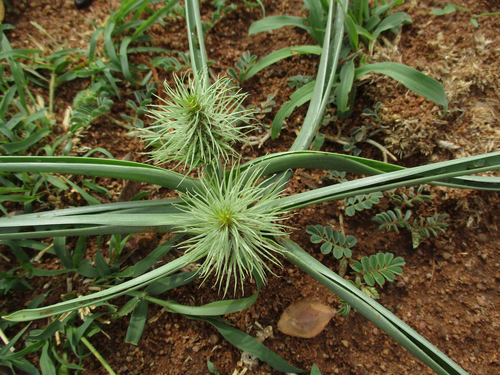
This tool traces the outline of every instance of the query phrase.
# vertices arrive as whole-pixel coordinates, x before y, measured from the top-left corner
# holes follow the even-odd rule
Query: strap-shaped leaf
[[[144,329],[147,318],[148,310],[148,303],[145,299],[140,299],[132,314],[128,327],[125,340],[126,343],[130,343],[134,345],[138,345]]]
[[[226,340],[238,348],[250,354],[255,356],[275,369],[282,372],[300,374],[305,373],[305,371],[291,365],[277,354],[267,348],[261,343],[247,334],[235,328],[229,326],[220,320],[212,318],[192,317],[192,318],[205,321],[213,325]]]
[[[388,76],[403,84],[404,86],[418,94],[442,106],[446,111],[448,108],[446,94],[442,85],[434,79],[408,66],[390,62],[385,62],[383,63],[369,64],[357,68],[355,74],[355,80],[357,80],[366,74],[371,72],[383,74]]]

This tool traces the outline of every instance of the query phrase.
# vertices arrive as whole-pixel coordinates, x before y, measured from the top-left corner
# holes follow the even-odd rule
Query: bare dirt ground
[[[416,213],[426,216],[446,212],[451,216],[446,234],[423,242],[417,250],[412,248],[410,235],[406,232],[396,234],[379,231],[370,217],[391,207],[387,199],[370,211],[344,218],[344,229],[358,239],[353,258],[388,251],[403,257],[407,263],[402,276],[380,290],[380,303],[393,312],[471,374],[498,374],[500,370],[500,248],[498,235],[500,202],[498,193],[431,187],[432,200],[419,207]],[[397,36],[388,33],[370,60],[401,62],[425,72],[443,83],[449,99],[449,113],[444,117],[440,108],[385,77],[374,76],[362,81],[358,87],[357,106],[344,131],[368,121],[360,112],[382,102],[380,131],[374,139],[397,156],[399,165],[412,166],[500,150],[500,58],[499,15],[478,18],[479,28],[471,26],[469,13],[462,10],[439,18],[428,13],[445,1],[406,1],[397,11],[407,11],[414,23],[405,26]],[[294,365],[307,370],[315,363],[324,374],[431,374],[430,370],[358,313],[333,319],[321,334],[309,340],[286,336],[277,330],[276,325],[282,313],[291,304],[306,298],[339,308],[338,298],[284,259],[282,269],[275,267],[256,303],[247,310],[223,317],[240,329],[254,336],[259,325],[273,328],[273,334],[264,344]],[[143,336],[138,346],[124,344],[128,318],[116,321],[106,329],[111,339],[99,333],[90,340],[118,374],[207,374],[206,360],[211,360],[222,375],[242,370],[241,351],[229,344],[207,323],[187,319],[152,306]],[[87,18],[101,25],[112,10],[118,9],[119,1],[95,0],[90,8],[76,11],[71,0],[28,0],[15,2],[19,16],[7,12],[5,22],[16,26],[6,34],[14,48],[50,48],[50,42],[29,22],[36,22],[69,48],[87,48],[93,29]],[[288,28],[248,37],[247,32],[252,22],[263,17],[260,8],[249,8],[237,0],[238,9],[209,32],[206,41],[209,58],[215,61],[215,73],[225,73],[246,50],[261,57],[282,47],[314,43],[304,31]],[[314,75],[319,61],[315,56],[300,55],[280,62],[244,83],[242,89],[250,94],[246,104],[260,105],[273,92],[278,106],[263,121],[270,123],[277,110],[293,91],[285,80],[297,74]],[[298,229],[291,233],[291,238],[334,271],[339,267],[331,255],[321,255],[318,246],[310,243],[304,228],[316,224],[339,226],[340,202],[332,202],[300,210],[286,223]],[[132,151],[136,161],[145,161],[142,142],[126,136],[126,130],[105,119],[93,125],[81,138],[75,153],[90,147],[105,147],[118,159]],[[246,159],[288,149],[305,115],[306,108],[300,108],[292,116],[277,140],[265,142],[262,148],[247,149],[241,152]],[[171,19],[165,28],[155,25],[152,29],[153,45],[180,51],[188,51],[184,21]],[[160,297],[190,305],[198,305],[220,299],[216,290],[192,283]],[[60,124],[66,108],[72,104],[72,98],[90,82],[80,80],[61,87],[56,94],[55,109]],[[289,185],[290,193],[304,191],[323,184],[323,172],[298,170]],[[301,16],[301,0],[264,1],[267,16],[283,14]],[[1,311],[12,312],[42,292],[35,289],[0,302]],[[457,5],[465,6],[474,14],[500,11],[499,2],[457,0]],[[153,250],[161,235],[143,235],[138,254]],[[84,362],[85,374],[106,374],[101,365],[91,356]],[[379,149],[364,143],[361,156],[382,160]],[[118,197],[123,181],[97,179]],[[246,374],[276,374],[273,368],[261,363]],[[326,142],[322,150],[343,153],[342,145]],[[79,204],[77,195],[61,196],[62,205]],[[126,106],[116,104],[111,115],[117,119]],[[44,261],[48,268],[59,266],[48,256]],[[206,2],[201,9],[205,16],[212,9]],[[164,197],[167,191],[156,191],[154,197]],[[333,134],[338,130],[333,126],[324,132]],[[122,86],[123,92],[134,91],[132,87]],[[42,286],[50,280],[41,278],[38,285]],[[40,321],[33,325],[43,327],[48,322]],[[162,80],[172,77],[163,72]],[[152,186],[140,186],[144,191]]]

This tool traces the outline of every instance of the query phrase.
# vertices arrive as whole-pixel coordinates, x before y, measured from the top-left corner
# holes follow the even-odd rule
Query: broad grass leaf
[[[301,374],[307,372],[291,365],[277,354],[270,350],[257,340],[245,333],[235,328],[229,326],[220,320],[211,318],[192,317],[195,319],[203,320],[215,326],[225,339],[238,348],[255,356],[275,369],[282,372]]]
[[[147,318],[148,312],[148,302],[145,300],[141,300],[135,308],[129,323],[125,340],[126,343],[130,343],[134,345],[138,345],[144,329]]]
[[[311,100],[314,88],[315,81],[313,81],[300,88],[290,96],[290,101],[286,102],[279,110],[274,119],[271,128],[271,138],[274,139],[277,137],[283,125],[284,119],[290,116],[295,108],[300,106]]]
[[[311,27],[306,26],[307,19],[302,17],[296,17],[283,15],[281,16],[277,16],[267,17],[261,20],[259,20],[253,23],[252,24],[249,29],[249,35],[278,29],[285,26],[293,26],[301,28],[309,32],[311,31]]]
[[[418,94],[442,106],[446,111],[448,108],[446,94],[443,86],[433,78],[422,73],[411,67],[400,64],[389,62],[383,62],[385,63],[368,64],[356,69],[355,74],[355,80],[359,79],[366,74],[373,72],[383,74],[388,76],[403,84],[404,86]]]

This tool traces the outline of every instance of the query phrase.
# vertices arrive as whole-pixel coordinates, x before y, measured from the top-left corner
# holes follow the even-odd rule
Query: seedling
[[[196,81],[190,76],[174,76],[176,87],[172,87],[165,82],[165,93],[171,100],[162,99],[161,104],[150,110],[149,114],[155,121],[150,128],[145,129],[141,137],[146,142],[148,147],[152,146],[155,150],[148,152],[157,163],[163,163],[174,160],[184,164],[189,171],[199,166],[209,164],[214,160],[226,160],[231,156],[237,156],[231,145],[237,141],[245,142],[244,134],[253,128],[247,124],[251,117],[251,111],[243,109],[241,105],[247,95],[240,92],[234,93],[228,78],[221,78],[208,87]],[[187,88],[183,83],[187,77]]]
[[[328,254],[333,248],[333,254],[336,259],[340,261],[339,268],[339,276],[344,277],[349,262],[354,275],[355,281],[348,281],[358,288],[370,298],[378,299],[379,295],[375,287],[376,282],[379,286],[383,286],[386,280],[392,282],[395,280],[395,275],[402,275],[402,267],[405,263],[402,257],[394,258],[393,253],[380,253],[366,257],[362,257],[361,261],[353,260],[350,262],[352,255],[352,248],[357,243],[357,239],[351,235],[345,236],[345,234],[332,229],[330,226],[324,227],[318,224],[307,228],[306,232],[311,235],[310,241],[314,244],[323,242],[321,249],[322,254]],[[340,299],[341,307],[338,311],[339,314],[346,316],[350,313],[351,307],[347,302]]]
[[[454,12],[458,9],[459,10],[465,11],[471,14],[470,23],[476,28],[480,27],[479,26],[477,19],[485,16],[489,16],[500,15],[500,12],[495,12],[479,14],[478,15],[474,14],[468,9],[464,7],[452,3],[448,3],[444,8],[435,8],[429,13],[433,15],[440,16],[450,14]]]
[[[251,55],[250,52],[246,51],[235,65],[239,73],[236,72],[234,68],[229,68],[227,71],[229,76],[231,76],[239,85],[245,81],[245,77],[250,69],[253,68],[258,57],[255,55]]]
[[[411,210],[407,210],[405,214],[398,208],[395,208],[394,211],[390,210],[378,214],[371,219],[380,224],[379,229],[388,231],[393,230],[397,233],[399,233],[399,228],[405,228],[411,232],[412,236],[412,242],[413,248],[417,248],[422,240],[426,238],[430,238],[432,233],[436,238],[438,233],[446,233],[444,228],[448,226],[447,220],[449,216],[448,214],[435,214],[434,216],[424,218],[420,215],[418,219],[414,219],[413,224],[410,220],[412,214]]]

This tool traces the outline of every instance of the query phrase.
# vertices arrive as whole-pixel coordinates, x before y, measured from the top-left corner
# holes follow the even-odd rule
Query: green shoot
[[[322,254],[328,254],[333,250],[333,255],[336,259],[340,259],[343,257],[349,258],[352,256],[352,252],[351,248],[354,247],[357,242],[356,238],[351,235],[346,236],[342,233],[332,229],[330,226],[324,227],[318,224],[314,226],[309,226],[306,230],[307,233],[311,235],[310,241],[315,244],[323,242],[321,249]]]
[[[163,163],[175,160],[186,165],[189,171],[201,165],[206,165],[215,160],[226,160],[231,156],[238,156],[231,146],[236,142],[245,142],[243,135],[253,128],[247,124],[251,117],[251,111],[242,109],[241,104],[247,95],[239,92],[234,93],[230,86],[229,78],[220,78],[211,85],[205,87],[201,84],[188,77],[187,88],[183,82],[186,75],[179,77],[174,75],[175,87],[171,87],[165,82],[165,90],[170,100],[162,99],[162,104],[149,111],[150,116],[156,121],[150,128],[145,129],[141,137],[146,142],[148,147],[152,146],[155,150],[148,152],[157,163]]]
[[[235,65],[239,73],[236,72],[234,68],[229,68],[227,71],[229,76],[231,76],[236,82],[240,84],[244,82],[247,74],[249,70],[253,68],[255,64],[258,57],[255,55],[251,55],[250,52],[246,51]]]
[[[216,277],[216,285],[219,284],[219,290],[224,283],[224,294],[227,293],[231,276],[235,280],[234,291],[240,283],[243,290],[243,281],[254,273],[265,281],[265,271],[270,271],[267,261],[279,265],[276,255],[282,254],[282,246],[273,240],[271,236],[284,236],[286,227],[275,222],[282,219],[279,215],[284,212],[277,208],[272,208],[271,203],[279,199],[280,192],[278,184],[266,191],[256,185],[262,173],[258,170],[248,170],[241,172],[237,169],[233,169],[222,179],[214,172],[201,180],[201,188],[194,193],[188,193],[182,197],[189,208],[179,207],[190,215],[179,218],[178,231],[194,235],[180,245],[193,261],[206,255],[206,259],[202,266],[200,276],[206,280],[213,272]]]
[[[409,209],[404,215],[399,208],[395,208],[394,211],[390,210],[378,214],[371,219],[379,224],[379,231],[384,229],[387,231],[393,230],[397,233],[399,233],[399,228],[405,228],[411,232],[413,248],[417,248],[422,240],[426,238],[430,238],[432,233],[436,238],[438,233],[445,233],[445,229],[443,229],[449,225],[445,222],[449,216],[448,214],[436,214],[431,217],[424,218],[420,216],[411,223],[410,220],[412,213]]]
[[[476,28],[480,27],[479,26],[477,19],[485,16],[489,16],[500,15],[500,12],[494,12],[479,14],[474,14],[468,9],[464,7],[452,3],[448,3],[444,8],[436,8],[431,11],[430,14],[438,16],[446,15],[455,12],[457,9],[468,12],[468,13],[471,14],[470,23]]]

